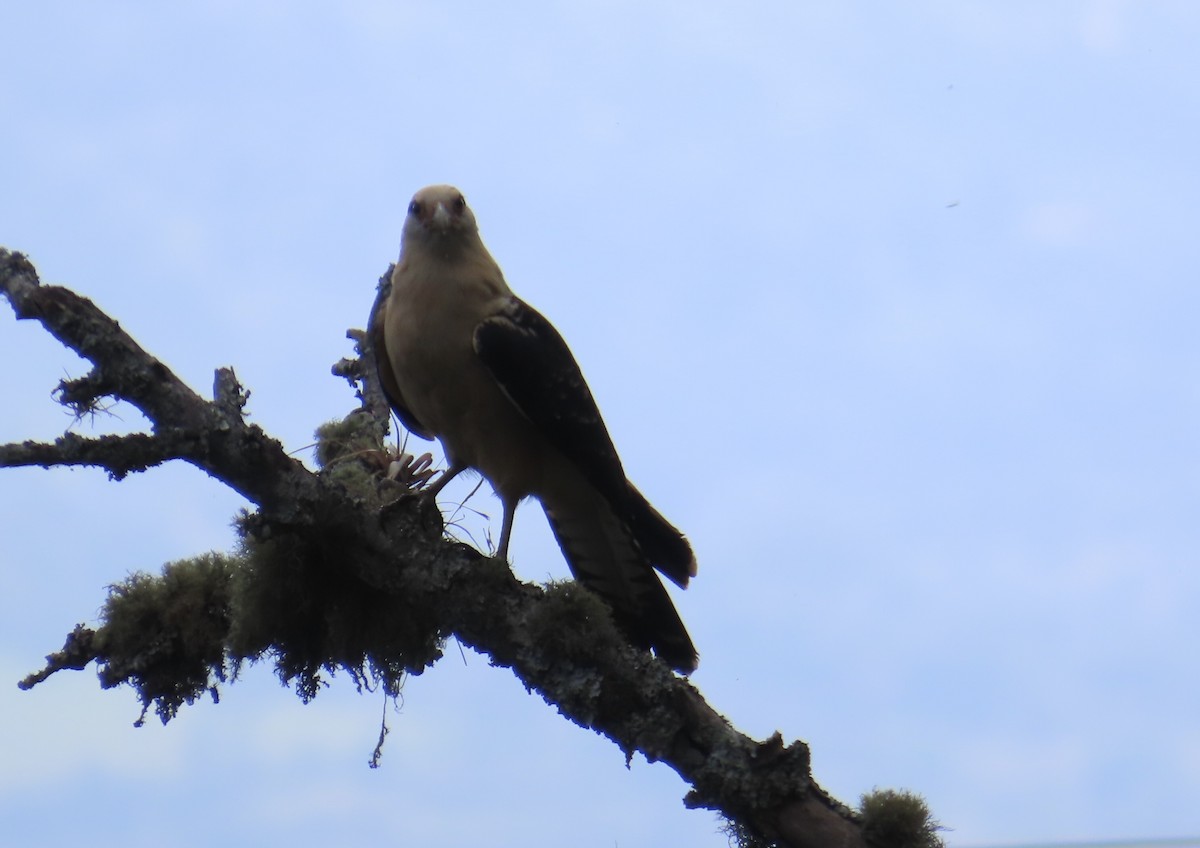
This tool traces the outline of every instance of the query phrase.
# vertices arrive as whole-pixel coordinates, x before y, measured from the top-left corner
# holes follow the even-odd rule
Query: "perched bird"
[[[696,650],[654,568],[683,588],[697,570],[688,540],[656,511],[629,481],[584,378],[563,338],[543,316],[514,295],[481,239],[473,213],[457,188],[441,185],[419,190],[408,207],[399,260],[371,321],[370,334],[381,382],[395,412],[411,433],[441,442],[450,467],[428,491],[435,496],[451,478],[470,467],[487,478],[504,506],[498,556],[506,560],[516,506],[528,496],[539,498],[574,577],[608,602],[618,623],[636,645],[648,649],[685,674],[696,667]]]

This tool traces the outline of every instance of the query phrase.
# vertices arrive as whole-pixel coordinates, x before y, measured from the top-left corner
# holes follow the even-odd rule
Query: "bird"
[[[529,497],[539,500],[574,578],[608,603],[616,623],[633,645],[652,652],[676,671],[689,675],[697,666],[697,652],[656,570],[683,589],[696,574],[696,560],[689,541],[630,483],[591,392],[566,342],[550,322],[513,293],[481,238],[475,216],[457,187],[433,184],[416,192],[407,208],[399,258],[377,299],[368,332],[382,389],[400,422],[417,437],[440,440],[449,466],[423,494],[434,498],[457,474],[472,468],[489,482],[504,507],[496,556],[507,561],[517,504]]]

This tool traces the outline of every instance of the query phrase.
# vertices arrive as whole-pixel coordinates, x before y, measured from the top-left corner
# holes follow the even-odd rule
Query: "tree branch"
[[[40,466],[44,468],[55,466],[93,466],[105,468],[113,480],[121,480],[131,472],[140,472],[171,459],[182,458],[185,454],[168,439],[139,434],[120,436],[108,435],[93,439],[81,437],[72,433],[67,433],[50,443],[28,441],[18,444],[0,444],[0,467]]]
[[[134,404],[151,422],[153,433],[0,446],[0,466],[98,465],[117,478],[172,458],[184,459],[230,486],[260,508],[242,521],[244,552],[237,557],[200,563],[196,568],[168,567],[161,579],[141,576],[114,589],[100,630],[75,629],[63,651],[49,656],[47,668],[21,682],[31,687],[59,669],[81,668],[94,658],[102,664],[102,684],[133,683],[147,703],[179,705],[222,676],[224,664],[271,652],[284,679],[311,679],[321,668],[344,667],[359,675],[365,664],[390,680],[404,669],[417,672],[440,657],[439,643],[449,632],[513,672],[575,723],[607,735],[630,757],[636,751],[669,765],[691,786],[684,803],[720,811],[751,835],[785,846],[866,846],[861,818],[823,792],[811,778],[808,748],[799,741],[786,745],[778,734],[760,743],[734,730],[691,685],[658,660],[629,646],[611,623],[606,606],[573,582],[544,588],[519,582],[506,564],[445,538],[440,513],[421,497],[402,497],[365,463],[339,462],[313,474],[241,415],[246,396],[230,369],[218,370],[213,401],[203,400],[91,302],[64,288],[40,285],[34,268],[23,256],[0,249],[0,287],[21,319],[33,319],[95,366],[89,377],[60,388],[60,400],[71,406],[109,396]],[[363,408],[342,422],[352,436],[365,425],[372,450],[381,450],[388,416],[367,357],[336,365],[335,372],[360,385]],[[131,630],[126,618],[151,625],[178,638],[148,639],[144,630]],[[146,616],[154,603],[173,612]],[[136,606],[138,615],[123,616],[122,606]]]

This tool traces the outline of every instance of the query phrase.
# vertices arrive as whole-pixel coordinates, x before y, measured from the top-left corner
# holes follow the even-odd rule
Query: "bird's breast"
[[[473,342],[475,329],[486,318],[500,310],[509,296],[482,281],[474,284],[465,280],[395,275],[387,313],[386,344],[398,387],[414,416],[441,441],[449,458],[478,470],[502,496],[520,498],[537,491],[549,444],[502,390],[497,381],[476,355]]]

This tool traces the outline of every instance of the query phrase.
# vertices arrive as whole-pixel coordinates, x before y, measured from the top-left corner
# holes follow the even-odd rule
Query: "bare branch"
[[[113,480],[122,480],[129,472],[140,472],[169,460],[183,458],[187,452],[171,440],[140,434],[121,436],[107,435],[92,439],[68,432],[51,443],[27,441],[19,444],[0,444],[0,467],[40,466],[44,468],[55,466],[92,466],[105,468]]]
[[[160,449],[163,456],[179,446],[188,449],[175,455],[211,474],[283,522],[312,523],[314,510],[324,511],[325,518],[353,528],[360,521],[348,499],[329,496],[317,479],[256,426],[247,424],[241,414],[245,396],[230,368],[217,373],[217,402],[205,401],[156,358],[147,353],[114,321],[88,300],[63,287],[41,285],[33,267],[23,255],[0,249],[0,289],[8,298],[18,318],[39,320],[54,337],[95,365],[91,375],[75,387],[81,394],[69,396],[71,402],[99,393],[128,402],[140,410],[152,424],[155,436],[170,439],[172,447]]]

